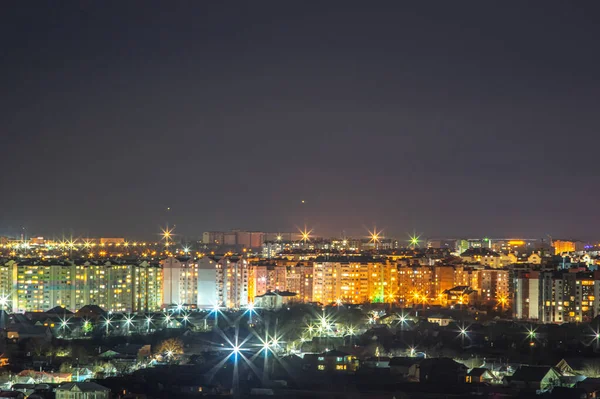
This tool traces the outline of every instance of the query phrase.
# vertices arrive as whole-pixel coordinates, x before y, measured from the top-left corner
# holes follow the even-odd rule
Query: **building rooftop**
[[[99,384],[92,382],[73,382],[69,383],[66,383],[55,389],[58,391],[73,391],[90,392],[105,391],[109,391],[110,389],[103,386]]]

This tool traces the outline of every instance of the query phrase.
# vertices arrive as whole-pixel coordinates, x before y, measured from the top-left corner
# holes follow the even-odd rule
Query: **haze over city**
[[[387,235],[402,237],[413,229],[431,236],[568,237],[597,240],[595,202],[600,192],[595,183],[599,88],[597,73],[598,3],[588,1],[575,5],[557,1],[500,3],[464,2],[378,2],[374,5],[351,1],[319,3],[264,2],[240,3],[204,2],[185,3],[143,2],[46,2],[5,4],[0,20],[0,43],[2,48],[0,116],[4,151],[1,159],[5,188],[0,199],[1,234],[59,235],[153,237],[165,222],[177,225],[178,234],[198,237],[202,231],[234,228],[265,231],[292,231],[306,224],[322,236],[363,235],[366,227],[380,226]]]
[[[243,398],[430,399],[589,399],[600,398],[600,257],[598,161],[600,109],[600,2],[585,1],[323,1],[35,0],[3,2],[0,14],[0,115],[2,190],[0,194],[0,399],[239,399]]]

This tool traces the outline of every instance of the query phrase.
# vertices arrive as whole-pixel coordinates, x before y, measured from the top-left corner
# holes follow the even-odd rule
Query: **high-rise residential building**
[[[212,231],[203,233],[202,242],[207,245],[230,246],[235,246],[241,248],[260,248],[265,241],[266,234],[262,232],[251,231],[231,230],[233,231],[224,232]]]
[[[202,237],[202,241],[204,244],[215,245],[223,245],[224,241],[224,232],[210,231],[212,232],[204,232]]]
[[[417,304],[424,301],[427,301],[431,298],[435,298],[436,293],[434,287],[434,272],[433,267],[427,266],[401,266],[397,268],[398,272],[398,299],[403,305]]]
[[[248,305],[248,286],[249,270],[248,263],[245,259],[234,257],[227,257],[222,259],[219,263],[221,267],[218,270],[217,279],[222,281],[222,285],[223,289],[219,292],[219,300],[226,308],[240,308]]]
[[[396,265],[383,260],[361,259],[354,260],[350,259],[330,259],[326,261],[316,260],[313,264],[313,288],[312,293],[313,301],[326,304],[341,301],[345,303],[393,302],[397,299],[398,285]]]
[[[223,306],[229,308],[240,308],[248,305],[249,293],[249,266],[247,260],[239,257],[227,256],[220,258],[209,256],[201,259],[198,263],[198,298],[197,303],[199,308],[211,308],[215,306]]]
[[[145,261],[130,261],[122,260],[102,261],[87,260],[83,261],[74,261],[74,280],[72,284],[75,293],[71,304],[59,304],[75,311],[88,304],[97,305],[108,311],[121,312],[154,311],[159,310],[162,303],[162,270],[159,264]]]
[[[584,244],[580,241],[572,240],[555,240],[552,242],[553,248],[554,246],[555,255],[560,255],[566,253],[574,252],[582,249]]]
[[[295,300],[302,302],[313,302],[313,266],[312,262],[299,262],[292,266],[286,266],[287,273],[286,278],[286,290],[297,294]]]
[[[509,271],[505,269],[482,269],[477,271],[477,285],[470,287],[478,291],[478,301],[482,303],[489,302],[497,302],[500,298],[509,299]]]
[[[539,299],[539,283],[540,271],[519,271],[514,278],[514,288],[512,304],[513,306],[513,318],[518,319],[533,320],[537,321],[540,317],[539,306],[540,306]]]
[[[355,293],[361,301],[356,303],[366,302],[379,303],[391,303],[396,302],[398,293],[398,271],[395,264],[385,261],[371,261],[366,264],[367,268],[367,272],[365,276],[363,263],[361,266],[361,273],[355,274],[354,279],[357,285],[361,283],[361,288],[364,287],[365,278],[366,276],[367,290],[355,291]],[[365,299],[365,292],[367,296]]]
[[[562,272],[546,272],[540,273],[540,316],[539,321],[545,323],[582,322],[588,322],[598,315],[598,301],[600,285],[599,275],[592,272],[584,272],[577,273],[560,271]]]
[[[50,259],[24,259],[19,261],[11,260],[0,265],[0,292],[14,312],[35,312],[44,311],[57,306],[62,306],[71,310],[76,310],[88,304],[97,305],[108,311],[122,312],[153,311],[160,309],[162,271],[158,265],[146,262],[118,260],[112,261],[78,260],[74,261]]]
[[[219,268],[218,261],[215,257],[210,256],[206,256],[198,260],[198,275],[197,304],[199,308],[207,309],[222,305],[219,301],[218,291],[222,289],[222,281],[218,282],[217,269]]]
[[[163,277],[163,268],[157,263],[151,263],[143,261],[134,267],[133,289],[134,295],[133,311],[141,311],[145,312],[157,310],[164,304],[163,299],[162,281]],[[194,301],[187,303],[195,303],[195,299]]]
[[[516,319],[535,319],[543,323],[589,322],[599,314],[600,276],[597,272],[579,272],[575,270],[565,270],[561,271],[521,271],[515,276],[513,300],[513,314]]]
[[[198,263],[192,258],[186,257],[180,258],[170,257],[162,260],[163,278],[163,295],[164,305],[173,305],[196,304],[198,296]]]
[[[398,297],[400,302],[408,305],[413,304],[435,303],[444,305],[447,297],[446,292],[455,287],[467,287],[477,293],[475,297],[477,302],[482,303],[496,302],[503,297],[506,302],[509,298],[509,292],[510,288],[509,273],[508,269],[500,269],[486,268],[482,266],[444,265],[425,266],[419,265],[398,265]]]
[[[254,297],[262,295],[270,291],[286,291],[288,288],[288,270],[286,266],[287,262],[263,260],[254,261],[249,263],[249,299],[251,302]]]

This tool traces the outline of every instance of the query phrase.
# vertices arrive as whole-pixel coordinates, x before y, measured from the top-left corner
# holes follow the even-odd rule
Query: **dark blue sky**
[[[357,2],[344,0],[335,2],[49,1],[4,3],[0,19],[0,129],[2,133],[0,229],[13,232],[25,225],[30,234],[63,233],[151,237],[168,218],[182,235],[199,235],[203,230],[232,228],[283,231],[308,223],[317,234],[364,233],[364,226],[384,227],[387,234],[403,236],[414,229],[429,236],[488,235],[599,237],[596,207],[599,194],[597,157],[600,95],[599,61],[600,9],[597,2],[532,1],[498,2],[465,1]]]

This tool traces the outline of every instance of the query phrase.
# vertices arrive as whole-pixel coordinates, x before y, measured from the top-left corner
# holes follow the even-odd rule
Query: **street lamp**
[[[152,322],[152,316],[150,315],[146,317],[147,328],[147,332],[148,334],[150,330],[150,326]]]
[[[111,318],[109,317],[105,317],[105,321],[104,322],[106,329],[106,335],[108,336],[109,331],[109,327],[111,324]]]

